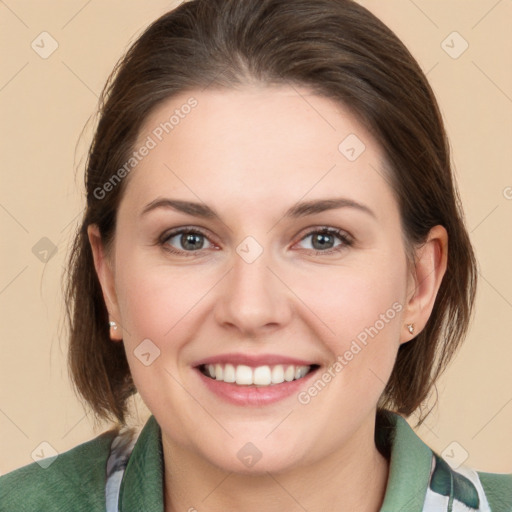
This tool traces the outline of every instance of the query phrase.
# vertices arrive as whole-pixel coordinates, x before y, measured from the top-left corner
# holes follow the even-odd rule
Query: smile
[[[293,365],[289,364],[265,365],[255,367],[251,367],[243,364],[235,365],[229,364],[204,364],[199,367],[202,374],[211,379],[241,386],[258,386],[262,387],[271,386],[302,379],[312,371],[318,367],[318,365]]]

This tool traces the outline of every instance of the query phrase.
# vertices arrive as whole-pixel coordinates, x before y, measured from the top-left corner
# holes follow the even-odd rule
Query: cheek
[[[399,345],[405,299],[406,276],[405,269],[405,256],[403,261],[395,254],[388,257],[383,253],[380,258],[373,258],[371,264],[334,269],[329,267],[305,278],[297,292],[312,313],[308,316],[315,325],[317,333],[322,333],[321,340],[331,354],[330,374],[323,377],[333,383],[331,398],[352,404],[348,408],[366,407],[377,402],[391,374]],[[331,403],[333,411],[340,410]],[[320,383],[317,389],[323,389]],[[313,396],[317,391],[311,390]],[[322,400],[328,398],[327,393]]]
[[[400,332],[401,312],[404,308],[406,280],[404,268],[398,263],[394,263],[391,259],[386,262],[383,257],[378,264],[374,262],[367,265],[334,268],[334,267],[320,268],[316,271],[304,275],[295,281],[294,290],[308,309],[315,314],[310,317],[316,319],[316,323],[324,326],[325,340],[332,339],[332,343],[340,343],[339,349],[343,349],[347,341],[358,338],[364,342],[365,332],[369,329],[374,332],[373,326],[384,335],[386,331]]]
[[[156,279],[156,275],[150,273],[143,268],[129,272],[125,276],[120,273],[119,278],[118,294],[120,311],[123,323],[128,339],[124,340],[132,344],[144,338],[148,338],[157,340],[173,327],[180,309],[180,301],[166,284],[165,279]]]
[[[205,290],[198,287],[201,277],[162,265],[152,265],[143,257],[132,256],[120,262],[116,274],[116,287],[123,326],[123,339],[130,369],[135,385],[144,402],[153,413],[164,411],[173,418],[173,430],[183,443],[187,437],[180,434],[186,430],[186,425],[181,423],[189,410],[195,410],[188,397],[175,382],[183,379],[181,361],[184,348],[195,334],[194,327],[197,323],[197,306]]]
[[[131,344],[138,343],[145,338],[154,339],[156,344],[161,344],[164,340],[174,336],[175,332],[193,315],[196,307],[207,290],[213,286],[212,276],[205,275],[197,265],[192,271],[176,266],[172,266],[161,262],[155,263],[148,258],[144,251],[140,251],[118,262],[118,267],[116,271],[116,288],[123,325],[128,335],[127,341]]]

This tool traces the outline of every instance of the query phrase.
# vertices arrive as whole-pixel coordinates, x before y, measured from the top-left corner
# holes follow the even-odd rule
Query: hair
[[[98,418],[125,424],[129,397],[136,392],[122,343],[110,341],[108,315],[86,230],[90,224],[98,225],[107,255],[111,249],[116,227],[116,214],[128,179],[122,180],[107,193],[97,193],[130,158],[141,127],[149,114],[165,100],[182,93],[210,87],[227,90],[252,84],[308,87],[314,93],[333,100],[350,110],[372,135],[385,154],[386,176],[398,202],[408,265],[413,257],[412,247],[424,243],[432,226],[443,225],[449,236],[448,265],[426,326],[413,340],[400,346],[394,368],[378,404],[378,411],[391,410],[407,416],[420,408],[420,423],[425,419],[424,403],[466,334],[473,310],[477,275],[476,261],[464,223],[461,204],[452,173],[448,141],[434,94],[417,62],[393,32],[365,8],[350,0],[194,0],[185,2],[153,22],[131,46],[109,76],[99,100],[99,120],[87,157],[85,174],[86,208],[69,254],[65,296],[70,338],[68,362],[73,385]]]

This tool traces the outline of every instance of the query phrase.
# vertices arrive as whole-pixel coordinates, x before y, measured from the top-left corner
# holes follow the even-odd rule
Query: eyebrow
[[[329,210],[341,208],[351,208],[356,209],[365,213],[376,219],[376,215],[368,206],[347,198],[331,198],[327,199],[314,200],[297,203],[285,212],[284,218],[298,218],[320,213]],[[221,220],[219,215],[214,209],[203,203],[179,200],[167,198],[159,198],[147,204],[141,212],[141,216],[160,208],[171,209],[194,216],[207,219],[216,219]]]

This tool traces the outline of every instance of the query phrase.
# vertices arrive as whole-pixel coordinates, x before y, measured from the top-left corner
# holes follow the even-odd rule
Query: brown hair
[[[401,345],[392,374],[379,403],[379,408],[388,408],[408,416],[421,405],[465,336],[472,313],[476,284],[476,262],[464,224],[460,202],[451,171],[449,148],[438,106],[426,78],[413,57],[392,31],[366,9],[350,0],[191,0],[165,14],[149,26],[118,63],[107,81],[100,99],[98,126],[87,159],[85,177],[87,206],[69,257],[69,276],[66,284],[67,314],[70,330],[69,366],[74,385],[99,418],[126,421],[127,399],[136,391],[130,373],[123,345],[110,341],[107,311],[95,269],[86,230],[89,224],[98,224],[107,252],[114,237],[117,211],[127,180],[123,180],[106,194],[97,193],[129,159],[142,124],[153,109],[173,95],[204,87],[233,88],[249,83],[307,86],[314,92],[339,102],[351,110],[370,131],[385,153],[387,171],[400,208],[403,234],[409,259],[413,245],[423,243],[431,228],[439,224],[446,228],[449,238],[448,265],[430,318],[424,330],[411,342]]]

